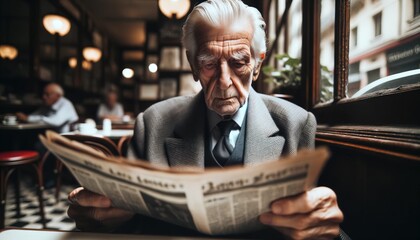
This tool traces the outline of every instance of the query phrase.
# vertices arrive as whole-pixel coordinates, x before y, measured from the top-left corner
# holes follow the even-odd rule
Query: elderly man
[[[259,12],[254,8],[247,6],[238,0],[210,0],[196,6],[189,16],[183,28],[184,34],[183,43],[187,50],[187,55],[196,81],[200,81],[204,91],[193,97],[178,97],[161,102],[153,106],[138,116],[130,154],[159,165],[174,166],[220,167],[231,165],[248,165],[277,159],[283,155],[295,153],[299,148],[313,148],[316,123],[314,116],[297,106],[285,101],[256,93],[251,86],[252,81],[257,80],[266,51],[265,24]],[[296,196],[277,200],[272,203],[270,212],[260,215],[260,221],[290,238],[305,239],[331,239],[339,235],[339,224],[344,217],[337,205],[336,197],[333,191],[324,187],[318,187]],[[108,229],[122,225],[131,218],[137,220],[139,226],[149,223],[128,212],[111,207],[111,203],[108,198],[90,192],[79,187],[69,194],[69,198],[74,204],[69,209],[68,214],[75,219],[78,227],[84,229]],[[174,231],[165,229],[163,224],[157,223],[161,232],[167,234]]]
[[[100,104],[97,113],[97,119],[101,121],[106,118],[110,119],[112,121],[121,121],[123,117],[124,113],[123,107],[118,101],[118,93],[116,88],[115,87],[111,87],[106,91],[105,96],[105,103]]]
[[[70,124],[78,120],[78,116],[75,109],[73,105],[69,100],[64,97],[64,92],[60,85],[55,83],[51,83],[45,86],[43,94],[44,106],[36,111],[28,115],[21,113],[16,113],[17,117],[20,121],[31,122],[42,122],[50,125],[55,127],[59,133],[69,132],[70,128]]]

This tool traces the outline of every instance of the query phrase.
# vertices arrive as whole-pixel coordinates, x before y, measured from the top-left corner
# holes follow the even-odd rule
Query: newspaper
[[[284,197],[295,195],[315,186],[319,175],[329,155],[327,149],[321,148],[314,150],[304,150],[293,156],[283,158],[279,161],[275,161],[249,166],[237,166],[215,169],[199,169],[185,168],[179,169],[153,166],[145,161],[129,161],[121,157],[111,157],[78,142],[72,141],[49,130],[45,136],[40,136],[42,143],[56,156],[61,160],[83,187],[93,192],[107,196],[112,200],[113,206],[129,210],[175,224],[196,230],[203,233],[216,235],[244,233],[260,229],[264,226],[257,220],[260,214],[270,211],[269,206],[274,200]]]

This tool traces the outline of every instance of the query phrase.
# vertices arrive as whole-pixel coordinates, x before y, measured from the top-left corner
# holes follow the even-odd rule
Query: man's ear
[[[196,70],[194,66],[195,66],[194,63],[194,57],[190,55],[192,54],[187,50],[186,53],[187,59],[191,68],[193,75],[193,77],[196,82],[200,80],[199,79],[196,73]]]
[[[257,80],[260,73],[260,71],[262,64],[263,61],[261,60],[259,60],[256,65],[253,72],[253,78],[252,76],[253,81],[256,81]]]

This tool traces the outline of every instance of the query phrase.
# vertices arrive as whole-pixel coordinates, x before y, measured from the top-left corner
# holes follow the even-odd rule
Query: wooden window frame
[[[420,160],[420,128],[417,116],[418,108],[417,104],[420,94],[420,84],[417,84],[379,91],[357,98],[347,98],[346,93],[348,81],[349,59],[350,15],[350,0],[335,0],[334,65],[334,96],[332,101],[327,103],[318,103],[320,86],[319,48],[321,0],[309,0],[304,2],[307,5],[303,8],[302,49],[302,76],[305,98],[304,107],[314,113],[318,122],[318,126],[316,139],[318,143],[338,146],[363,151],[368,151],[372,153],[409,160]]]

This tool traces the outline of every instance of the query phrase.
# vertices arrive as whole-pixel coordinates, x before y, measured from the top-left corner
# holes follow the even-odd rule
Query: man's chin
[[[231,116],[235,114],[238,111],[239,107],[240,106],[222,105],[224,106],[219,106],[215,108],[211,109],[219,115],[223,117]]]

